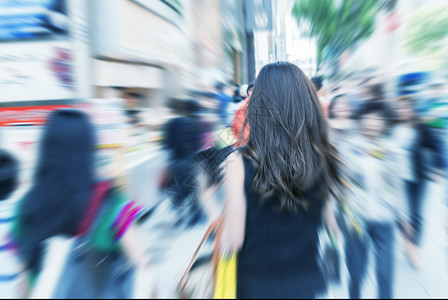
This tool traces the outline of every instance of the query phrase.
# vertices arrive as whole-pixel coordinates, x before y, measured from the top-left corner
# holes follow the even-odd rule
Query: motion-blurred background
[[[132,142],[134,153],[153,146],[160,136],[159,125],[175,113],[185,99],[194,97],[213,114],[218,104],[214,96],[217,82],[224,82],[226,94],[232,96],[235,89],[251,83],[262,66],[275,60],[288,60],[298,65],[309,77],[324,76],[322,104],[328,106],[331,90],[349,91],[351,97],[356,98],[364,92],[365,82],[374,80],[384,82],[384,92],[390,97],[405,93],[425,94],[433,78],[445,82],[448,59],[447,21],[448,3],[442,0],[381,0],[375,1],[293,0],[161,0],[156,1],[134,0],[0,0],[0,146],[17,152],[26,168],[32,167],[40,123],[48,111],[67,105],[88,105],[108,107],[100,118],[110,123],[102,143],[106,148],[125,141],[117,136],[107,136],[107,131],[117,126],[111,115],[115,108],[129,116],[134,116],[139,129],[139,138]],[[405,74],[419,72],[414,76]]]
[[[267,63],[284,60],[298,65],[315,84],[323,109],[327,114],[331,100],[343,94],[354,117],[358,108],[368,99],[382,99],[390,102],[400,96],[410,96],[420,116],[433,116],[425,121],[427,126],[439,129],[440,136],[447,137],[448,125],[448,1],[443,0],[93,0],[0,0],[0,147],[14,153],[20,161],[20,190],[25,191],[30,187],[43,125],[49,112],[64,107],[78,107],[88,112],[97,127],[98,176],[123,175],[130,194],[143,204],[150,207],[154,205],[159,175],[165,164],[163,145],[165,123],[177,116],[188,114],[188,100],[195,99],[201,106],[199,114],[211,125],[210,130],[218,142],[231,143],[221,130],[232,123],[239,103],[248,96],[247,88],[255,79],[259,70]],[[397,295],[439,297],[447,291],[433,281],[444,277],[432,270],[416,277],[422,289],[410,294],[402,287]],[[442,180],[431,186],[426,197],[439,202],[426,209],[426,219],[447,221],[446,216],[432,216],[446,200],[446,172]],[[444,250],[443,273],[446,277],[448,251]],[[440,146],[438,156],[447,157],[448,147]],[[416,278],[399,277],[405,285]],[[160,245],[157,255],[169,253]],[[442,231],[436,230],[435,239],[440,241]],[[166,259],[168,264],[175,267],[177,261]]]

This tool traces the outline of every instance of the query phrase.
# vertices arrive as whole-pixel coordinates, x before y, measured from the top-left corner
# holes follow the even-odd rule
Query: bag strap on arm
[[[89,201],[87,210],[83,220],[82,220],[79,228],[77,232],[77,236],[80,237],[85,236],[88,232],[97,214],[102,202],[105,197],[106,193],[110,190],[111,185],[111,181],[101,181],[96,184],[93,193],[92,197]]]
[[[185,281],[186,276],[187,276],[189,271],[193,265],[202,246],[205,242],[212,234],[213,232],[219,228],[222,223],[223,219],[221,218],[217,218],[219,219],[213,221],[209,226],[206,231],[200,243],[194,253],[187,267],[180,280],[180,282],[183,282],[182,289],[186,287],[187,281]],[[218,256],[216,256],[217,249],[216,243],[218,236],[215,236],[215,244],[213,256],[214,271],[216,268],[216,263],[218,259]]]

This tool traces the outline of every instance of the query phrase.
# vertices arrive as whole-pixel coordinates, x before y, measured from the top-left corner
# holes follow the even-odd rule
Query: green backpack
[[[87,245],[98,250],[106,252],[115,252],[119,250],[119,244],[116,240],[113,228],[115,222],[127,199],[124,194],[120,191],[118,187],[111,187],[108,191],[104,199],[103,199],[100,207],[93,222],[88,230],[86,240]]]

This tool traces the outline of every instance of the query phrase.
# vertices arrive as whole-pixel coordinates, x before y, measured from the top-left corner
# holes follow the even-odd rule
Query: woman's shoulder
[[[228,173],[232,173],[237,172],[243,168],[244,168],[244,164],[243,160],[244,160],[241,150],[237,150],[235,151],[234,151],[230,154],[227,157],[223,162],[224,166]]]
[[[240,160],[244,159],[243,158],[243,154],[241,149],[238,149],[229,154],[225,161],[228,162],[232,162]]]
[[[244,157],[240,150],[236,150],[228,156],[224,162],[223,161],[224,178],[228,186],[232,189],[237,186],[239,186],[244,182],[245,170],[245,166]]]

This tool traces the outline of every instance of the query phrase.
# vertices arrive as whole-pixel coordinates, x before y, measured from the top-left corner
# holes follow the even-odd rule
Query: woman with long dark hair
[[[43,241],[57,234],[75,235],[79,222],[83,217],[94,187],[94,136],[92,128],[87,116],[74,111],[63,111],[55,113],[51,116],[41,138],[40,149],[31,189],[20,203],[19,213],[21,217],[19,221],[21,232],[19,243],[19,248],[27,268],[33,276],[37,275],[41,269],[44,246]]]
[[[34,178],[31,189],[18,204],[17,217],[12,234],[19,254],[29,275],[29,283],[31,291],[42,270],[46,250],[45,240],[56,236],[79,237],[88,235],[88,242],[105,253],[116,254],[123,249],[136,267],[146,268],[147,262],[138,242],[131,238],[136,235],[132,223],[138,215],[139,208],[134,201],[130,201],[112,180],[97,180],[95,172],[95,142],[94,128],[87,115],[81,111],[73,109],[60,109],[50,115],[42,135]],[[90,290],[85,287],[77,290],[75,295],[68,293],[66,297],[88,297],[93,289],[101,288],[97,286]],[[71,283],[61,281],[64,285],[79,284],[80,277]],[[129,294],[123,293],[121,297],[131,296],[132,290]],[[90,275],[85,273],[86,279]]]
[[[237,280],[237,298],[317,298],[326,291],[326,283],[318,262],[318,232],[322,224],[322,217],[327,200],[341,182],[338,175],[338,161],[327,135],[327,124],[311,82],[297,66],[287,62],[277,62],[263,66],[256,80],[251,98],[248,105],[245,125],[250,124],[250,132],[246,145],[238,151],[230,155],[226,164],[226,205],[224,219],[223,243],[233,252],[238,251]]]

